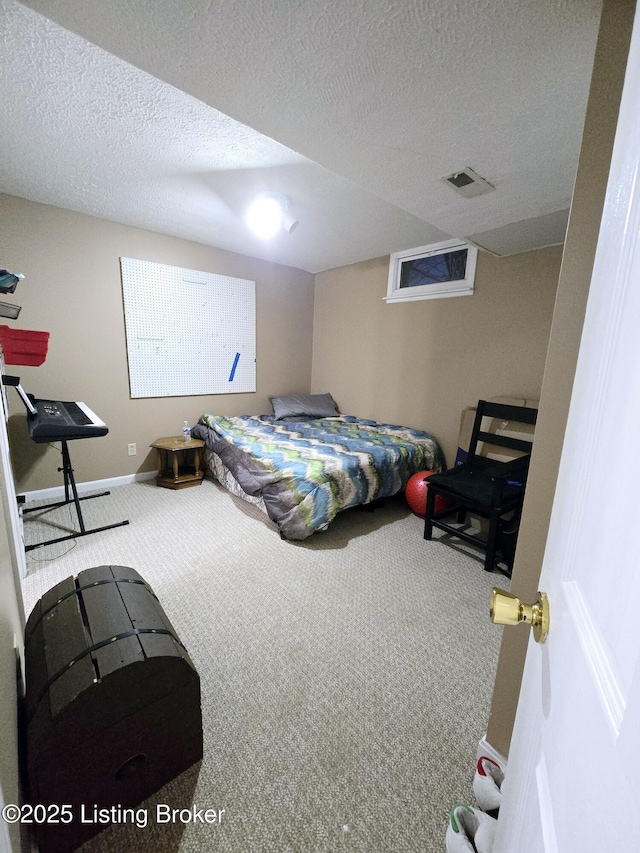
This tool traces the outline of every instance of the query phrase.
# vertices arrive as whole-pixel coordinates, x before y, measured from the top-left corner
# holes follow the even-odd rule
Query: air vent
[[[442,178],[442,180],[453,188],[457,192],[465,198],[472,198],[495,190],[495,187],[475,172],[469,167],[464,168]]]

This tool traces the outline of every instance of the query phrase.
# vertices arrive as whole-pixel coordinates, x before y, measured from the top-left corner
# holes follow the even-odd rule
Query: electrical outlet
[[[133,456],[137,455],[137,448],[135,443],[132,443],[128,444],[128,454],[129,456]]]

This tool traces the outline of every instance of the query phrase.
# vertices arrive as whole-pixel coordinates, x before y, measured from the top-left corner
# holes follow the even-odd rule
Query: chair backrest
[[[477,455],[477,447],[480,442],[491,445],[501,447],[527,455],[531,453],[533,437],[524,438],[483,430],[482,426],[484,417],[488,417],[509,422],[509,424],[524,424],[532,426],[536,424],[538,410],[534,408],[503,404],[480,400],[477,405],[477,411],[472,431],[468,454],[468,459],[471,459]]]

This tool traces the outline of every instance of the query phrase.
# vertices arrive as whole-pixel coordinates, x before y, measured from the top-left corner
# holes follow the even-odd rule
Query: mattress
[[[351,416],[299,419],[277,419],[270,415],[240,416],[232,417],[204,414],[192,431],[193,436],[204,440],[208,451],[217,457],[247,497],[261,500],[268,515],[277,525],[284,539],[301,540],[326,528],[339,511],[393,495],[402,490],[410,477],[419,471],[441,471],[444,461],[438,443],[429,433],[400,425],[384,424]]]

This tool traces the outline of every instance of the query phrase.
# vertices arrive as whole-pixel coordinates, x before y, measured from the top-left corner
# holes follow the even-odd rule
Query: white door
[[[550,529],[539,588],[549,594],[551,622],[547,644],[539,645],[530,639],[494,853],[599,853],[640,850],[640,179],[640,31],[635,22],[608,187]]]

